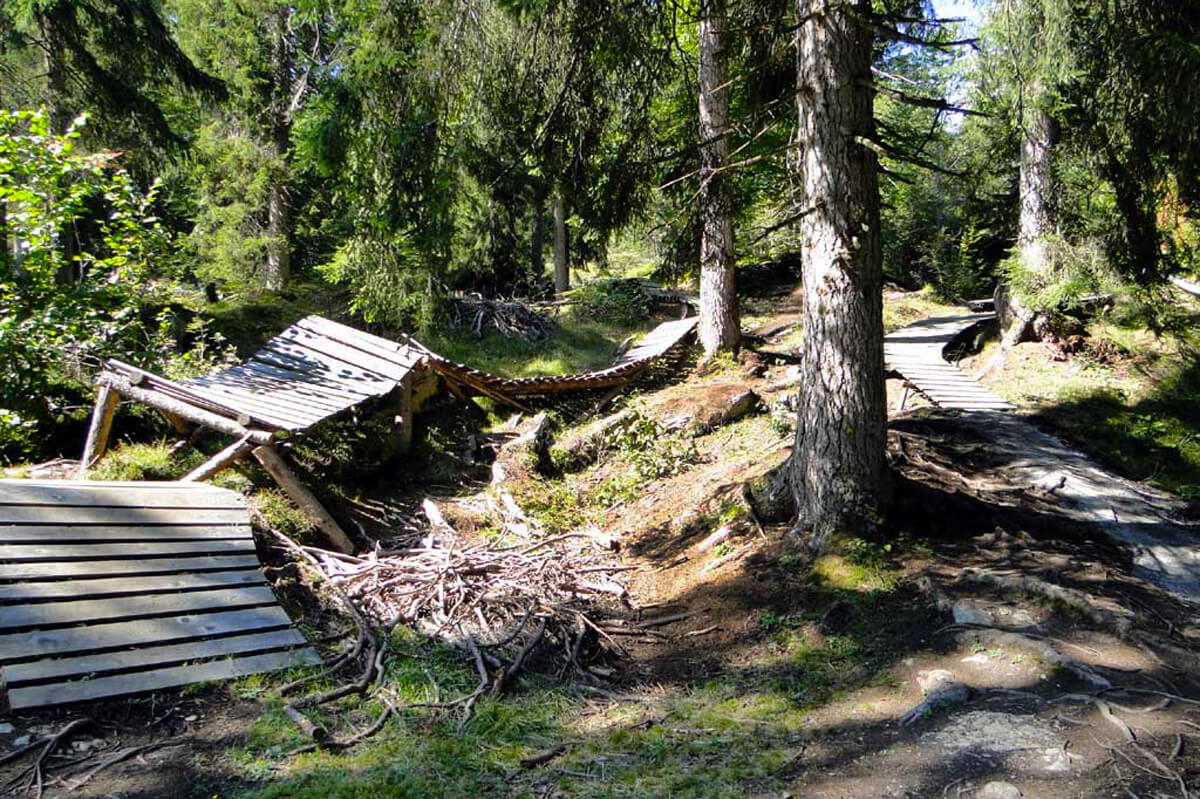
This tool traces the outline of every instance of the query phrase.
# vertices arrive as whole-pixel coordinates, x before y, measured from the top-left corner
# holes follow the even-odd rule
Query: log
[[[101,384],[98,390],[97,397],[77,477],[82,479],[90,467],[104,455],[111,432],[113,419],[119,403],[119,394],[107,385]]]
[[[235,421],[168,396],[156,390],[137,387],[121,376],[111,373],[104,373],[98,379],[98,384],[109,387],[121,395],[142,403],[161,411],[173,414],[192,423],[204,426],[235,437],[249,436],[249,440],[257,444],[265,444],[272,440],[272,434],[266,431],[252,430]]]
[[[255,445],[250,441],[249,434],[241,438],[233,444],[223,449],[191,472],[182,478],[181,482],[197,482],[205,480],[221,471],[250,452]]]
[[[411,447],[413,436],[413,392],[412,387],[413,381],[411,374],[402,379],[397,387],[398,397],[396,418],[397,452],[402,453],[407,453]]]
[[[352,542],[334,519],[324,508],[316,498],[291,470],[272,446],[263,445],[253,449],[252,454],[283,490],[295,503],[313,519],[317,526],[326,536],[333,549],[344,554],[351,554],[355,551]]]

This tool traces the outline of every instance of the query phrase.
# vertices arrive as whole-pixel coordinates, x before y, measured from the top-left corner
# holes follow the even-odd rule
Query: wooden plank
[[[290,373],[297,377],[291,379],[277,375],[277,370],[255,361],[251,361],[223,373],[223,382],[267,393],[273,396],[280,395],[297,404],[302,404],[327,413],[344,409],[363,401],[371,396],[344,391],[338,383],[323,384],[308,380],[300,373]]]
[[[0,480],[0,505],[49,505],[72,506],[146,507],[192,508],[234,508],[244,512],[245,502],[241,495],[228,490],[208,486],[184,487],[174,482],[171,489],[157,488],[142,490],[128,486],[115,487],[97,482],[62,482],[58,484],[32,483],[14,480]]]
[[[138,672],[60,684],[53,684],[11,689],[8,694],[9,705],[14,709],[59,705],[165,689],[194,683],[228,679],[258,673],[305,665],[318,665],[321,661],[319,655],[309,647],[303,649],[210,661],[204,663]]]
[[[168,614],[223,610],[276,603],[270,586],[257,586],[161,594],[141,594],[134,596],[39,603],[6,607],[0,617],[0,630],[54,626],[83,622],[104,622]]]
[[[299,647],[308,643],[295,628],[178,644],[144,647],[116,652],[33,661],[4,667],[5,680],[9,686],[36,681],[41,682],[56,678],[151,667],[268,650]]]
[[[308,413],[297,413],[289,409],[284,409],[257,398],[248,396],[241,392],[230,391],[218,384],[191,384],[187,387],[194,395],[212,403],[220,404],[226,407],[235,408],[253,421],[263,423],[273,427],[295,430],[308,426],[309,422],[296,420],[296,416],[309,417]]]
[[[322,334],[339,342],[368,352],[391,361],[407,369],[411,368],[424,357],[425,353],[404,342],[398,342],[370,334],[352,327],[338,323],[317,315],[312,315],[299,321],[295,326]]]
[[[310,364],[328,379],[353,386],[374,396],[379,396],[389,391],[396,381],[383,374],[298,346],[292,342],[273,340],[264,345],[263,351],[272,355],[279,355]]]
[[[157,525],[110,525],[106,526],[42,525],[26,525],[0,526],[0,544],[27,543],[45,543],[115,541],[168,541],[198,539],[252,539],[252,528],[248,525],[200,525],[180,524],[163,526]]]
[[[249,381],[237,374],[230,374],[230,370],[205,378],[198,378],[188,385],[208,391],[219,390],[230,397],[270,412],[287,414],[292,413],[324,417],[342,410],[352,404],[333,400],[327,397],[323,399],[302,396],[293,392],[300,384],[276,383],[268,384],[264,381],[252,386]]]
[[[122,575],[127,578],[136,576],[201,571],[221,571],[259,566],[257,555],[235,555],[231,556],[203,556],[176,558],[145,558],[128,560],[76,561],[45,563],[0,563],[0,581],[44,580],[86,578],[97,578]]]
[[[269,343],[251,357],[254,364],[264,364],[278,368],[304,373],[309,379],[336,385],[349,392],[361,394],[364,398],[377,395],[373,390],[357,385],[361,382],[377,380],[387,382],[387,378],[381,375],[377,375],[366,370],[355,370],[360,376],[356,378],[330,377],[329,368],[323,361],[316,360],[312,357],[304,357],[290,354],[276,349]]]
[[[153,576],[142,576],[132,580],[125,577],[47,581],[26,581],[10,584],[0,584],[0,602],[7,603],[44,601],[88,597],[98,597],[173,591],[213,589],[240,586],[265,584],[265,578],[259,569],[251,568],[241,570]]]
[[[321,333],[293,326],[272,341],[289,343],[307,350],[318,352],[348,364],[368,369],[385,376],[392,380],[400,380],[411,370],[411,366],[403,363],[398,363],[376,352],[371,352],[342,343]]]
[[[69,524],[73,525],[90,524],[102,525],[125,524],[223,524],[236,525],[246,523],[246,510],[242,508],[204,508],[188,509],[185,514],[176,509],[162,508],[39,506],[5,505],[0,507],[0,524]]]
[[[0,544],[0,561],[8,563],[31,561],[56,560],[60,561],[163,556],[184,556],[196,554],[224,554],[251,553],[255,551],[255,543],[249,539],[203,539],[199,540],[162,542],[97,543],[67,544]]]
[[[277,604],[272,606],[219,612],[169,616],[161,618],[114,622],[46,631],[23,632],[0,635],[0,664],[10,661],[26,661],[45,657],[135,646],[148,642],[163,643],[237,633],[290,627],[290,618]]]
[[[345,383],[330,379],[290,366],[283,357],[260,351],[244,364],[248,368],[252,368],[256,373],[269,374],[280,380],[290,381],[310,388],[315,392],[344,398],[348,401],[360,402],[376,395]]]

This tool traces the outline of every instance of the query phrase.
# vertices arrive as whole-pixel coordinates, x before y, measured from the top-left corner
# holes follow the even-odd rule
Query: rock
[[[970,697],[970,688],[962,682],[942,682],[938,688],[928,695],[924,701],[913,708],[904,715],[899,722],[901,726],[907,726],[934,713],[947,707],[966,702]]]
[[[0,723],[0,734],[4,735],[8,735],[13,733],[15,729],[13,725],[9,723]]]
[[[961,600],[953,604],[952,613],[954,622],[958,624],[973,624],[987,626],[994,624],[994,620],[990,612],[975,603],[968,600]]]
[[[1020,799],[1023,795],[1019,788],[1011,783],[999,781],[993,781],[986,784],[975,793],[975,799]]]
[[[941,669],[935,669],[919,673],[917,677],[917,682],[923,694],[927,695],[939,688],[942,684],[952,682],[953,680],[953,674],[947,670]]]
[[[18,747],[22,747],[28,745],[32,739],[30,735],[22,735],[12,741],[13,746]]]
[[[550,433],[550,423],[547,414],[540,413],[521,424],[516,431],[517,435],[501,447],[492,466],[492,484],[496,485],[507,480],[518,480],[528,478],[535,472],[543,469],[548,456]]]
[[[971,711],[959,714],[938,729],[928,732],[921,737],[921,744],[940,751],[946,758],[956,758],[969,754],[1002,761],[1009,773],[1038,775],[1061,774],[1071,769],[1063,749],[1065,741],[1055,730],[1050,722],[1036,716],[992,711]]]

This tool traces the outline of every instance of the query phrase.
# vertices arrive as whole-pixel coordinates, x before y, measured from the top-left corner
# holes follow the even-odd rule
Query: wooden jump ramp
[[[477,393],[521,409],[520,397],[616,387],[629,383],[694,331],[696,317],[663,323],[606,369],[580,374],[514,379],[492,375],[441,357],[411,338],[398,343],[316,316],[306,317],[269,341],[245,363],[203,377],[173,381],[112,359],[97,380],[98,396],[80,466],[80,478],[105,452],[117,404],[122,397],[157,408],[182,432],[199,425],[234,437],[232,444],[182,479],[198,483],[246,456],[253,456],[298,505],[309,513],[335,549],[348,553],[353,546],[343,530],[287,465],[276,448],[281,438],[304,433],[319,423],[370,403],[391,403],[396,412],[398,444],[402,449],[410,443],[415,400],[436,392],[439,380],[458,396]]]
[[[236,493],[203,484],[9,481],[0,481],[0,713],[100,699],[319,663],[321,658],[292,625],[261,572],[243,498]]]

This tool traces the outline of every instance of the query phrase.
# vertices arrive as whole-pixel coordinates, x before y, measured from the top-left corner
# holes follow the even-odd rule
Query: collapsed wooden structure
[[[132,483],[4,480],[0,482],[0,715],[16,710],[99,699],[322,662],[318,654],[293,626],[261,573],[243,497],[233,492],[202,484],[138,482]]]
[[[183,478],[183,482],[200,482],[248,455],[255,458],[293,501],[306,511],[336,550],[348,553],[354,549],[347,535],[284,461],[277,448],[283,438],[305,433],[317,424],[369,403],[387,403],[395,412],[397,444],[402,450],[411,442],[413,416],[420,402],[437,392],[441,384],[460,397],[478,393],[515,408],[523,408],[520,397],[619,387],[631,382],[694,331],[696,317],[663,323],[606,368],[587,373],[514,379],[496,376],[447,360],[410,338],[398,343],[316,316],[307,316],[268,342],[244,363],[203,377],[173,381],[112,359],[97,379],[98,395],[80,466],[80,477],[105,454],[114,415],[121,397],[151,406],[164,414],[181,433],[196,425],[233,436],[234,442]]]

